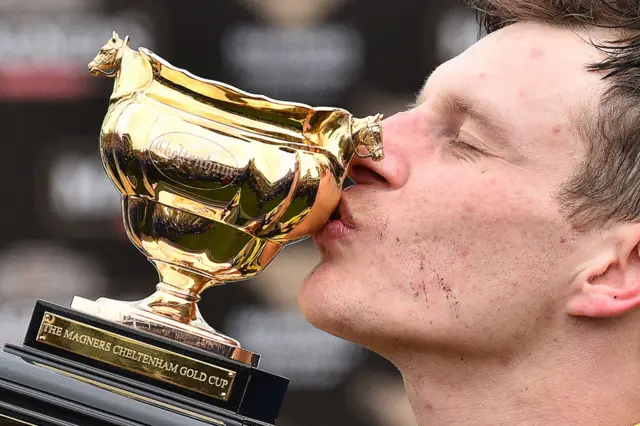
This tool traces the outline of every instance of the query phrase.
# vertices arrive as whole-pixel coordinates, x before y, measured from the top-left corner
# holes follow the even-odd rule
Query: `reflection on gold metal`
[[[0,423],[1,425],[12,426],[26,425],[33,426],[37,426],[37,425],[11,417],[7,415],[2,415],[4,414],[0,413]]]
[[[227,401],[230,395],[236,373],[232,371],[132,339],[69,319],[59,315],[46,312],[41,323],[36,339],[40,342],[63,350],[178,386],[212,397]]]
[[[379,161],[383,159],[381,115],[357,120],[346,110],[335,108],[314,108],[302,104],[280,101],[244,92],[228,85],[199,78],[170,64],[145,48],[131,50],[128,37],[122,41],[115,32],[88,67],[93,74],[114,77],[115,83],[108,110],[101,129],[101,155],[107,173],[123,197],[123,220],[130,239],[158,269],[161,280],[154,294],[141,301],[129,303],[99,299],[95,306],[77,297],[71,307],[168,336],[252,365],[257,365],[258,356],[241,350],[238,341],[214,331],[201,317],[197,305],[201,293],[209,287],[253,277],[265,268],[283,247],[315,233],[326,223],[339,202],[347,168],[354,155]]]
[[[57,368],[39,363],[34,363],[35,365],[75,379],[132,399],[165,409],[203,421],[222,426],[225,426],[225,423],[217,419],[207,416],[163,402],[153,398],[151,398],[110,385]]]

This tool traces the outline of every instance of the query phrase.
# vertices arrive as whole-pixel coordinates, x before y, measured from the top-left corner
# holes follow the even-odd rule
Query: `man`
[[[400,369],[419,425],[631,425],[640,420],[640,147],[640,0],[477,0],[473,6],[482,10],[488,35],[458,57],[442,65],[430,76],[413,108],[389,118],[383,125],[386,159],[380,163],[357,160],[349,174],[357,184],[345,192],[335,219],[314,238],[324,258],[305,281],[298,300],[306,317],[317,327],[365,346],[391,360]]]

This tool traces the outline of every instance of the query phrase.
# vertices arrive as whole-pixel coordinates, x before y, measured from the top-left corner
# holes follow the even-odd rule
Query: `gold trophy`
[[[323,228],[339,202],[348,165],[354,156],[383,160],[381,114],[359,120],[341,108],[317,108],[247,93],[219,82],[202,79],[172,65],[145,48],[131,50],[128,36],[123,40],[115,33],[89,65],[90,73],[116,78],[100,137],[100,152],[107,174],[122,195],[123,219],[130,240],[156,266],[161,280],[153,294],[141,301],[127,302],[101,298],[96,301],[75,297],[68,312],[56,313],[53,306],[43,306],[35,317],[25,343],[32,337],[39,348],[54,348],[149,379],[151,385],[162,383],[208,397],[206,401],[270,424],[274,422],[281,399],[264,415],[241,404],[264,399],[265,395],[249,395],[249,389],[264,380],[264,389],[282,389],[281,384],[270,386],[271,375],[256,369],[260,356],[240,347],[239,342],[214,330],[202,319],[197,303],[206,288],[251,278],[267,267],[285,245],[301,240]]]

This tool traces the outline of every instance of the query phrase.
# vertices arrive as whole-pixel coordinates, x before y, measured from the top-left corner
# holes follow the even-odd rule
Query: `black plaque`
[[[143,331],[114,323],[61,306],[39,300],[36,305],[23,346],[6,345],[0,356],[0,413],[2,421],[42,425],[104,425],[156,424],[187,425],[257,426],[274,425],[288,385],[288,379]],[[154,368],[180,374],[180,368],[189,368],[189,380],[180,382],[159,374],[151,374]],[[220,390],[209,391],[190,385],[206,375]],[[127,363],[114,362],[114,354],[122,355]],[[160,361],[164,356],[180,367]],[[137,368],[131,363],[136,361],[143,367]],[[226,382],[220,378],[228,376],[232,379]]]

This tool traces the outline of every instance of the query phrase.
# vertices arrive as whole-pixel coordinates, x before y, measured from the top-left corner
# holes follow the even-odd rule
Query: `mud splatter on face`
[[[459,319],[460,305],[459,301],[456,296],[455,293],[451,287],[440,274],[436,271],[436,278],[437,284],[439,289],[442,290],[445,295],[446,300],[448,301],[451,308],[456,314],[456,318]]]

